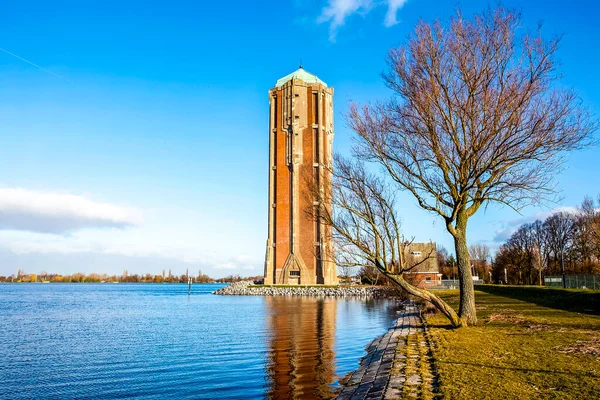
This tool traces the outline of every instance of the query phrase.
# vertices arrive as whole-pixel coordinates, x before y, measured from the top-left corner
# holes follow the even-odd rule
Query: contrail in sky
[[[41,70],[58,78],[68,83],[72,83],[70,81],[65,78],[34,63],[11,52],[0,47],[0,51],[2,51],[16,58],[33,66]]]

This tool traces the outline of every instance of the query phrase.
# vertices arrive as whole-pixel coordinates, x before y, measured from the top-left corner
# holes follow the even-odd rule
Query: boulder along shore
[[[335,287],[327,286],[320,287],[316,286],[271,286],[255,285],[251,282],[247,281],[242,281],[231,284],[212,293],[219,295],[270,296],[306,296],[329,297],[353,297],[388,298],[392,297],[401,298],[406,297],[399,288],[391,287],[386,287],[342,286]]]

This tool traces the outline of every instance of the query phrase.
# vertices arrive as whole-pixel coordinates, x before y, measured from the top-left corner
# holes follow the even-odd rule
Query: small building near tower
[[[265,261],[264,284],[309,285],[319,284],[328,285],[337,284],[337,273],[333,255],[333,246],[330,228],[310,215],[307,209],[316,206],[310,194],[313,188],[309,182],[316,182],[320,190],[326,190],[332,179],[323,167],[332,165],[333,125],[333,89],[315,75],[308,72],[301,67],[297,70],[278,80],[273,88],[269,90],[269,177],[268,232]]]
[[[439,265],[435,242],[430,242],[426,243],[413,243],[409,244],[406,250],[406,266],[416,265],[415,267],[404,273],[405,279],[414,284],[432,286],[440,285],[442,275],[439,270]]]

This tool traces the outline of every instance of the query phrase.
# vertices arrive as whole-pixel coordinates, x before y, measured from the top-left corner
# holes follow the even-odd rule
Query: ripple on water
[[[187,296],[187,285],[117,284],[5,284],[0,286],[0,395],[4,399],[57,398],[194,398],[221,399],[280,397],[330,397],[338,379],[356,368],[367,344],[386,331],[395,315],[397,304],[392,301],[378,300],[235,296],[210,296],[220,285],[194,285],[192,296]]]

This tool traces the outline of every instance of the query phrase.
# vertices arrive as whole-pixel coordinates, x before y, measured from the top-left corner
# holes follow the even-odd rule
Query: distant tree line
[[[233,274],[222,278],[216,279],[217,284],[218,283],[232,283],[242,281],[252,281],[256,283],[262,283],[264,279],[263,275],[257,276],[243,277],[238,274],[233,275]]]
[[[521,225],[499,249],[496,255],[492,270],[494,282],[505,281],[505,268],[508,284],[542,284],[544,275],[561,275],[563,263],[567,274],[600,274],[600,195],[596,201],[590,197],[586,197],[580,206],[573,212],[562,211],[553,214],[544,221],[539,220]]]
[[[117,282],[130,283],[188,283],[188,275],[194,283],[215,283],[214,279],[200,271],[195,275],[190,275],[185,274],[179,275],[173,275],[169,269],[168,275],[164,270],[162,274],[154,275],[149,273],[145,274],[130,274],[126,271],[121,275],[113,275],[93,273],[88,274],[78,273],[67,275],[48,273],[44,271],[38,274],[32,273],[27,273],[22,270],[18,270],[17,275],[4,276],[0,276],[0,282],[40,282],[63,283],[100,283],[104,282],[113,283]]]

